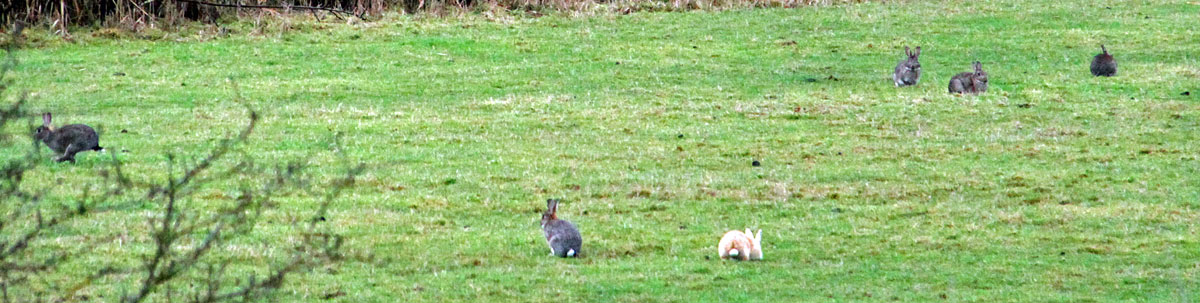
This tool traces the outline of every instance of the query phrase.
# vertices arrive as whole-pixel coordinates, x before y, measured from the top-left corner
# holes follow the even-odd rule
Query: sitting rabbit
[[[897,87],[916,85],[918,83],[920,76],[921,66],[918,60],[921,51],[921,47],[916,47],[916,52],[910,52],[909,46],[905,46],[905,52],[907,56],[907,59],[898,63],[894,70],[893,77],[894,82]]]
[[[1099,76],[1110,77],[1116,75],[1117,71],[1117,64],[1113,56],[1108,53],[1104,45],[1100,45],[1102,49],[1102,53],[1095,56],[1090,66],[1091,73],[1095,76]]]
[[[581,251],[582,241],[581,235],[577,228],[569,221],[557,219],[556,213],[559,200],[550,198],[547,202],[547,210],[543,213],[541,225],[545,234],[546,239],[551,251],[551,255],[562,257],[578,257]]]
[[[960,73],[952,77],[949,86],[949,93],[970,94],[977,94],[986,92],[988,84],[988,78],[987,73],[983,70],[979,61],[973,62],[974,72],[966,72]]]

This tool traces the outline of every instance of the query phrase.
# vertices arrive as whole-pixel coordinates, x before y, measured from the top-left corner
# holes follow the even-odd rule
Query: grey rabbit
[[[921,47],[916,47],[915,52],[911,52],[908,46],[905,46],[905,53],[907,57],[905,60],[898,63],[894,70],[893,77],[894,82],[897,87],[916,85],[919,81],[921,66],[918,60],[921,51]]]
[[[559,199],[549,199],[547,202],[547,210],[543,213],[541,224],[548,244],[551,250],[551,255],[559,257],[578,257],[581,251],[582,241],[581,235],[577,228],[569,221],[558,219],[556,215]]]
[[[1095,76],[1101,76],[1110,77],[1116,75],[1117,71],[1117,64],[1113,56],[1108,53],[1104,45],[1101,45],[1102,53],[1095,56],[1090,67],[1091,73]]]
[[[973,62],[974,72],[966,72],[960,73],[952,77],[948,88],[950,93],[971,94],[977,94],[986,92],[988,85],[988,75],[982,68],[980,61]]]
[[[98,145],[99,137],[95,130],[87,125],[79,124],[66,125],[56,129],[52,126],[51,121],[52,118],[50,112],[43,114],[43,125],[36,129],[35,138],[60,155],[56,160],[58,162],[66,161],[75,162],[74,157],[76,153],[84,151],[100,151],[104,149]]]

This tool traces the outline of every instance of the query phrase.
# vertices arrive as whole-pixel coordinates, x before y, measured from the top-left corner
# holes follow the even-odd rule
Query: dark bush
[[[182,21],[216,22],[223,16],[239,16],[265,8],[280,12],[313,12],[340,16],[351,15],[360,17],[377,16],[386,11],[413,13],[423,11],[444,11],[448,9],[466,9],[478,6],[511,10],[573,10],[586,9],[594,5],[603,4],[613,11],[624,13],[645,10],[680,10],[737,7],[789,7],[849,2],[861,2],[867,0],[482,0],[238,0],[13,0],[0,3],[0,28],[8,28],[17,20],[53,27],[65,37],[69,26],[120,26],[134,31],[154,25],[170,25]]]

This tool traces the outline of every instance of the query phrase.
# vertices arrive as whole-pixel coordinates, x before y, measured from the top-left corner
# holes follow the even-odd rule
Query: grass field
[[[32,92],[31,111],[54,111],[57,123],[87,123],[102,131],[101,143],[126,163],[135,180],[161,179],[167,153],[194,157],[245,122],[246,111],[233,100],[239,95],[264,113],[263,123],[244,151],[268,163],[307,158],[321,178],[332,179],[342,172],[330,142],[341,132],[345,156],[370,168],[354,189],[331,209],[328,223],[347,237],[347,261],[290,278],[281,301],[336,302],[889,302],[1200,302],[1200,45],[1200,3],[1184,1],[918,1],[807,8],[529,18],[390,19],[361,25],[295,23],[296,30],[255,36],[239,26],[227,39],[184,32],[168,40],[97,39],[19,51],[16,87]],[[156,206],[92,216],[57,231],[49,240],[68,243],[85,235],[121,235],[145,242],[146,218]],[[563,198],[560,216],[577,224],[585,237],[583,259],[550,258],[537,221],[547,198]],[[88,152],[75,165],[48,163],[29,175],[30,182],[78,184],[50,194],[65,197],[89,182],[107,157]],[[716,261],[714,247],[724,230],[762,227],[766,260],[746,263]],[[289,234],[289,225],[266,223],[227,252],[250,264],[270,264],[271,251],[256,243]],[[151,247],[100,243],[104,255],[74,260],[65,274],[89,272],[105,264],[132,264]],[[948,79],[978,59],[991,76],[990,91],[978,97],[947,94]],[[890,74],[906,45],[922,46],[923,77],[918,87],[894,88]],[[1093,78],[1086,68],[1102,42],[1116,56],[1121,70],[1115,78]],[[284,198],[269,218],[281,223],[310,211],[314,201]],[[115,275],[82,292],[107,298],[130,286],[137,277]],[[214,186],[199,196],[220,201],[235,189]]]

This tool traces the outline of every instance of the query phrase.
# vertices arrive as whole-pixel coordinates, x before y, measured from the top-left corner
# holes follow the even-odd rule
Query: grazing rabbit
[[[916,47],[916,52],[910,52],[909,46],[905,46],[905,54],[907,55],[907,59],[898,63],[894,70],[893,79],[896,87],[908,86],[917,84],[919,80],[921,67],[918,58],[922,47]]]
[[[581,235],[577,228],[571,223],[565,220],[559,220],[556,215],[559,199],[549,199],[547,202],[547,210],[543,213],[541,225],[544,231],[552,255],[560,257],[578,257],[581,251],[582,239]]]
[[[718,245],[718,251],[720,259],[727,259],[732,258],[736,260],[762,260],[761,239],[761,229],[752,235],[751,231],[748,227],[745,231],[732,230],[724,234]]]
[[[74,155],[79,152],[91,150],[98,151],[104,149],[98,145],[98,136],[95,130],[87,125],[79,124],[66,125],[60,128],[55,129],[50,122],[52,118],[50,113],[43,114],[43,125],[36,129],[35,138],[44,143],[51,149],[61,155],[55,160],[58,162],[66,161],[75,162]]]
[[[1117,69],[1117,64],[1113,56],[1108,53],[1104,45],[1101,45],[1102,53],[1095,56],[1090,66],[1091,73],[1095,76],[1101,76],[1110,77],[1116,75]]]
[[[988,80],[987,73],[983,70],[979,61],[973,62],[974,72],[966,72],[960,73],[952,77],[949,86],[949,93],[972,94],[977,94],[986,92],[988,84]]]

